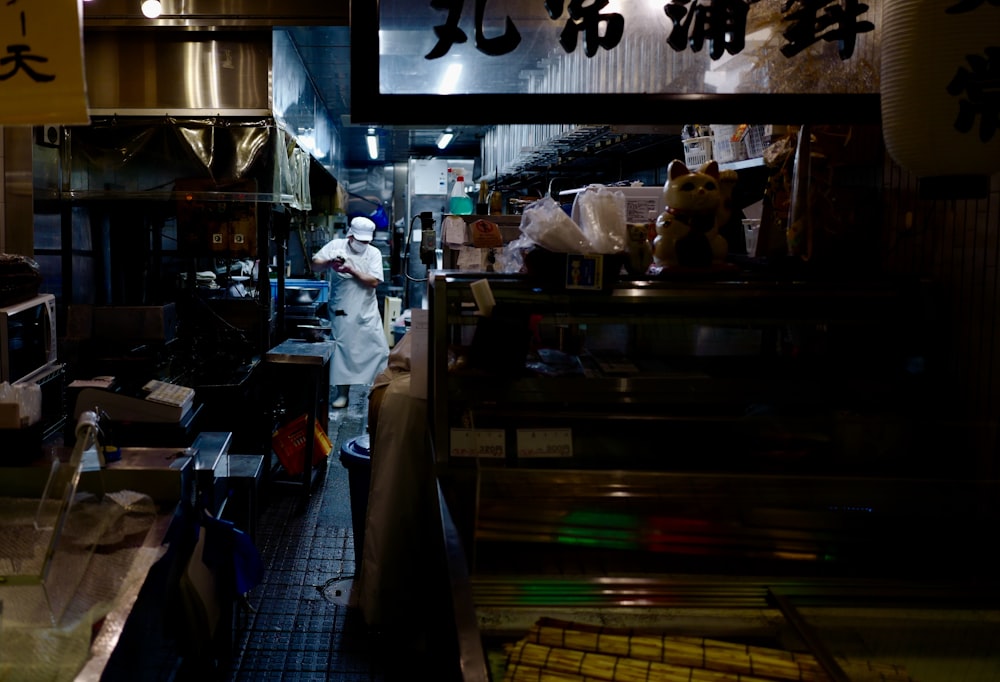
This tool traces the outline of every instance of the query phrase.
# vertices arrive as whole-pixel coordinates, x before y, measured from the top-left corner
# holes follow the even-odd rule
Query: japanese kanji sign
[[[0,125],[89,124],[83,61],[82,20],[81,0],[0,0]]]
[[[458,76],[447,92],[462,93],[556,94],[617,93],[693,94],[712,93],[838,93],[877,92],[878,32],[883,0],[505,0],[383,0],[379,15],[379,87],[383,94],[444,93],[442,74],[450,68]]]

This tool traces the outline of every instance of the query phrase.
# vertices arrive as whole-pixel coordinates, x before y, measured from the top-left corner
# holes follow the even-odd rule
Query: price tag
[[[506,457],[505,444],[505,432],[501,429],[472,429],[452,428],[450,436],[450,453],[452,457],[501,458]]]
[[[517,429],[517,457],[524,458],[573,457],[572,442],[572,432],[570,428],[564,429]]]

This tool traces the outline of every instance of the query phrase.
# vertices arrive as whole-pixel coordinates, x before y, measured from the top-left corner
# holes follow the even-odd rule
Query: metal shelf
[[[765,165],[765,161],[763,157],[756,157],[737,161],[721,163],[719,165],[720,170],[742,170],[751,168],[762,167]]]
[[[598,182],[606,184],[618,181],[624,175],[665,165],[673,158],[683,158],[680,134],[660,132],[634,132],[614,126],[582,126],[565,135],[548,140],[537,147],[523,149],[517,159],[498,171],[484,167],[485,174],[480,178],[492,185],[497,182],[506,189],[511,190],[540,185],[547,187],[555,178],[578,184]]]
[[[759,452],[788,448],[788,440],[805,438],[808,465],[824,451],[845,455],[846,428],[837,414],[898,416],[899,407],[916,399],[919,392],[901,379],[905,341],[921,291],[910,283],[888,281],[840,282],[748,276],[736,272],[714,281],[622,281],[603,291],[568,291],[539,285],[526,275],[491,275],[487,278],[496,303],[492,317],[478,315],[470,288],[484,274],[434,270],[430,279],[431,333],[430,383],[433,438],[437,462],[446,464],[451,456],[451,430],[466,420],[480,428],[504,429],[508,442],[506,458],[514,465],[513,432],[525,428],[572,428],[573,451],[591,463],[600,460],[603,434],[616,425],[635,425],[623,431],[617,451],[646,449],[659,439],[682,439],[701,431],[702,449],[725,450],[746,433],[758,434]],[[573,373],[545,367],[529,350],[529,319],[533,344],[543,349],[562,349],[565,330],[583,346],[567,353],[580,361]],[[620,466],[613,454],[606,457],[605,466]],[[774,421],[750,419],[754,414],[768,415]],[[629,361],[618,367],[617,357]]]

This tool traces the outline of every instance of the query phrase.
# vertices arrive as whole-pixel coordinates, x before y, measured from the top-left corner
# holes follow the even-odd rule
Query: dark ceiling
[[[346,112],[350,111],[351,66],[350,61],[350,28],[345,26],[282,27],[287,30],[328,110],[335,115],[341,113],[342,141],[345,152],[344,166],[348,168],[358,168],[389,163],[404,163],[411,157],[447,156],[457,158],[478,158],[480,154],[480,140],[485,128],[477,126],[456,126],[444,119],[437,125],[410,127],[376,125],[380,152],[378,160],[371,160],[368,155],[366,141],[367,125],[357,125]],[[436,142],[442,131],[449,126],[456,133],[453,141],[444,152],[437,149]]]

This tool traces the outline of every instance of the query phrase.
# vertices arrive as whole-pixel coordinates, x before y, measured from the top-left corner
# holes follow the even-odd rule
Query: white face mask
[[[353,239],[350,240],[348,245],[352,252],[359,254],[363,253],[365,250],[367,245],[364,243]]]

